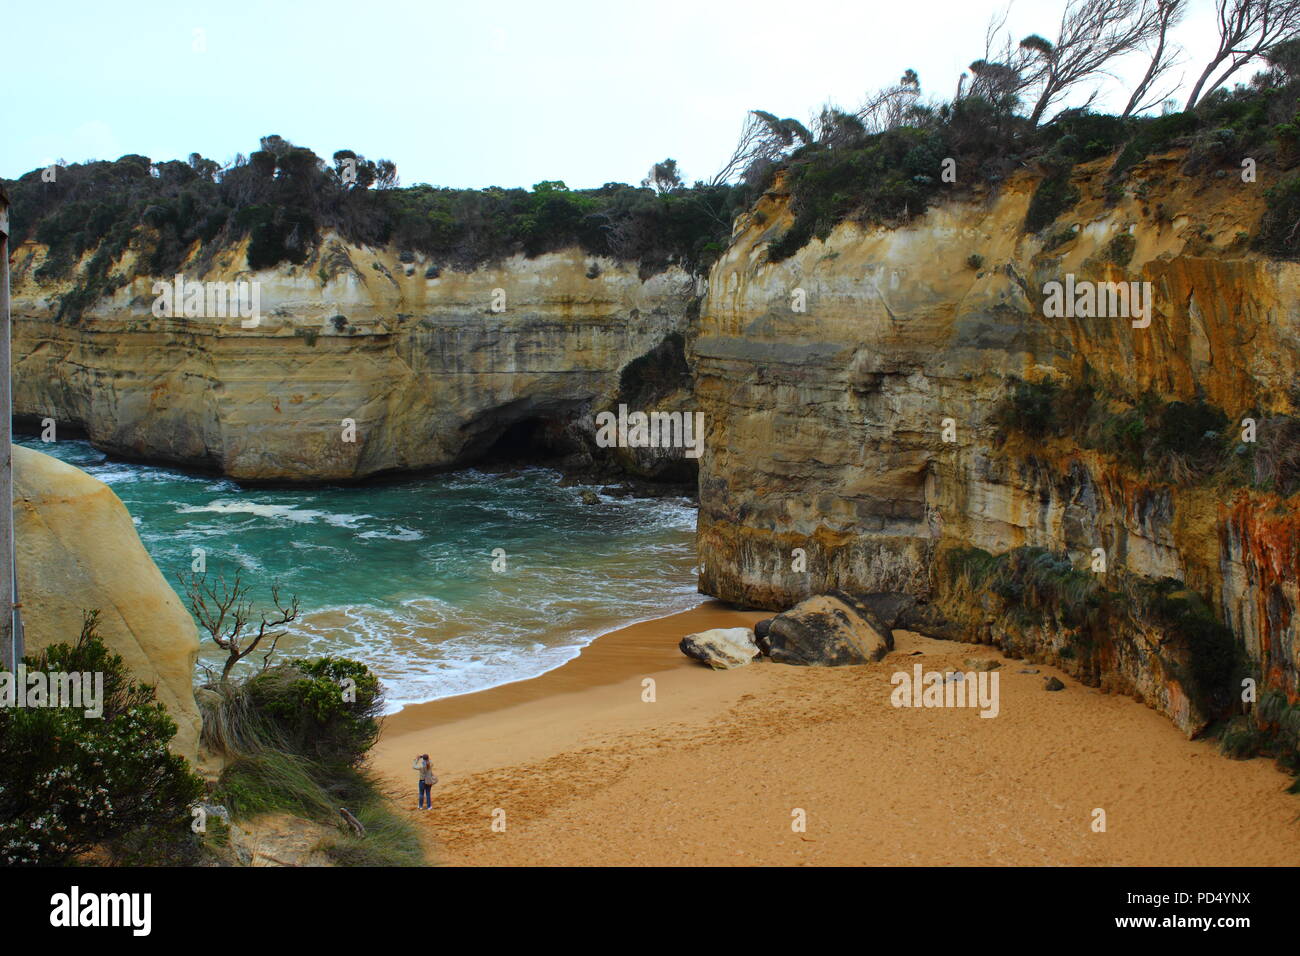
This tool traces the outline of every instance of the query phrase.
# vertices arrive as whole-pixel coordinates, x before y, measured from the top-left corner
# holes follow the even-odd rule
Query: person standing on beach
[[[412,767],[418,772],[418,808],[422,810],[432,809],[431,789],[433,785],[437,783],[438,779],[432,771],[428,753],[417,756]]]

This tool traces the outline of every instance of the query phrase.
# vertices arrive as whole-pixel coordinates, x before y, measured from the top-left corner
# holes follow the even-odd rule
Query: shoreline
[[[509,686],[538,680],[556,671],[571,665],[585,652],[602,639],[626,630],[681,615],[690,614],[706,604],[721,602],[700,594],[696,606],[665,614],[658,614],[609,627],[610,629],[596,628],[582,630],[584,643],[577,643],[569,646],[575,653],[569,658],[534,675],[515,678],[501,683],[428,700],[404,701],[395,705],[398,709],[383,715],[385,720],[390,720],[410,709],[491,692]]]
[[[771,616],[771,612],[741,612],[713,599],[703,598],[695,608],[637,622],[604,632],[582,647],[572,659],[541,674],[480,690],[405,706],[399,712],[386,716],[376,751],[425,736],[435,728],[461,721],[487,718],[513,708],[530,708],[560,698],[560,705],[570,702],[568,697],[630,685],[636,693],[627,695],[640,703],[642,679],[667,673],[679,675],[685,683],[711,672],[685,657],[677,648],[677,641],[685,634],[714,627],[752,626],[753,622]],[[487,759],[470,759],[468,766],[491,764]],[[515,759],[520,755],[511,752],[500,759]]]
[[[611,631],[586,646],[575,659],[538,677],[407,708],[387,718],[369,764],[433,850],[430,863],[448,865],[1291,865],[1300,860],[1300,797],[1284,793],[1291,780],[1268,760],[1230,761],[1208,741],[1189,741],[1165,718],[1140,703],[1086,687],[1053,667],[1005,658],[989,646],[940,641],[897,630],[895,650],[880,662],[855,667],[803,668],[761,661],[729,671],[714,671],[681,655],[676,642],[687,633],[717,626],[750,626],[771,612],[745,612],[708,600],[701,607]],[[997,661],[1001,682],[1000,716],[984,720],[973,710],[892,707],[890,674],[922,664],[927,669],[970,670],[970,659]],[[427,751],[440,778],[431,812],[416,812],[412,757]],[[1066,683],[1064,692],[1045,693],[1042,682],[1053,675]],[[1093,830],[1096,809],[1106,811],[1106,831]],[[806,814],[806,830],[791,829],[795,811]],[[642,699],[647,677],[654,680],[655,701]]]
[[[310,547],[314,532],[307,526],[333,524],[333,518],[395,523],[406,519],[386,512],[351,514],[366,509],[364,501],[319,496],[334,491],[349,493],[362,486],[378,489],[421,488],[424,483],[447,479],[450,497],[467,487],[494,489],[499,479],[534,478],[565,500],[574,498],[574,521],[579,521],[588,504],[576,505],[577,491],[592,490],[613,513],[646,503],[659,512],[676,516],[664,525],[690,542],[690,557],[681,549],[681,572],[666,597],[663,590],[618,604],[619,615],[610,601],[589,600],[590,607],[569,607],[568,623],[559,627],[532,614],[527,633],[557,640],[538,653],[521,643],[518,649],[494,646],[495,657],[480,667],[477,647],[456,655],[419,657],[425,630],[433,642],[447,638],[445,621],[436,616],[422,623],[416,614],[396,623],[410,627],[408,657],[392,653],[381,660],[366,655],[366,648],[392,639],[391,616],[402,617],[407,601],[439,600],[423,581],[392,596],[365,590],[314,596],[279,648],[287,655],[341,654],[363,660],[386,682],[385,717],[448,695],[461,696],[533,679],[572,662],[586,648],[612,630],[649,621],[664,614],[663,603],[687,610],[708,600],[696,591],[693,541],[698,505],[693,497],[670,490],[651,495],[629,490],[632,476],[603,479],[564,471],[556,462],[482,462],[451,468],[388,472],[353,481],[251,482],[194,464],[132,456],[95,445],[83,431],[61,436],[56,449],[32,432],[15,434],[15,444],[53,457],[106,482],[114,494],[124,499],[150,556],[160,568],[188,569],[190,558],[166,553],[172,536],[148,533],[154,522],[183,513],[198,526],[210,521],[218,546],[241,550],[239,521],[256,519],[253,534],[264,535],[289,519],[299,524]],[[201,639],[194,686],[203,684],[202,667],[220,668],[225,654]],[[407,543],[435,537],[436,532],[413,520],[412,528],[399,527],[409,538],[368,531],[361,538],[379,537]],[[154,482],[143,475],[176,479],[175,497],[149,499]],[[622,578],[638,588],[652,564],[622,570]],[[256,569],[269,562],[270,549],[255,546],[248,552]],[[518,603],[504,607],[504,645],[510,640],[509,617],[518,611]],[[578,592],[599,598],[598,584],[590,582]],[[161,502],[166,516],[139,516]],[[481,621],[463,626],[464,634],[483,629]],[[339,552],[340,544],[328,540],[326,550]],[[563,591],[545,594],[546,598],[563,600]],[[290,591],[313,584],[284,585]],[[422,673],[439,675],[421,682]]]

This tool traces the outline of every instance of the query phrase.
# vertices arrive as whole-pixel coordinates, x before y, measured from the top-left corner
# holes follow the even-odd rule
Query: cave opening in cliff
[[[561,459],[573,451],[571,443],[566,441],[563,434],[563,422],[544,417],[530,417],[508,424],[485,450],[480,459],[483,464],[533,464]]]

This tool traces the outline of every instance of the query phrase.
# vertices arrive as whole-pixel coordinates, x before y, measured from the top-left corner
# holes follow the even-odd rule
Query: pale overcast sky
[[[159,160],[185,157],[194,150],[221,162],[256,149],[259,136],[274,132],[327,158],[339,147],[395,161],[403,184],[530,186],[543,179],[562,179],[574,188],[640,180],[654,160],[676,157],[688,180],[710,177],[729,154],[748,108],[807,120],[823,102],[855,107],[867,91],[895,82],[905,68],[918,71],[926,95],[951,98],[961,71],[982,54],[985,24],[1006,0],[797,0],[651,4],[623,2],[337,2],[283,3],[235,0],[213,3],[66,0],[59,4],[3,1],[7,91],[0,142],[0,175],[10,178],[61,158],[72,162],[138,153]],[[1211,0],[1191,0],[1192,11],[1178,35],[1188,49],[1183,95],[1215,44]],[[1009,23],[1017,39],[1033,31],[1051,38],[1065,0],[1014,0]],[[1128,93],[1113,82],[1100,104],[1122,108]],[[1136,59],[1125,72],[1142,72]]]

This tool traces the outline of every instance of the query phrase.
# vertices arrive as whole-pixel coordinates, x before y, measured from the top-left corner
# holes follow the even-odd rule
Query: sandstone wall
[[[831,587],[926,593],[934,556],[949,546],[974,545],[998,553],[1024,544],[1066,549],[1079,559],[1103,546],[1112,562],[1142,575],[1180,577],[1210,597],[1264,671],[1296,698],[1296,508],[1244,491],[1228,501],[1206,491],[1174,488],[1159,475],[1138,476],[1065,442],[1000,441],[990,413],[1006,393],[1006,379],[1072,378],[1084,367],[1137,393],[1150,388],[1170,400],[1203,397],[1234,415],[1256,406],[1265,413],[1295,414],[1300,389],[1300,265],[1259,260],[1246,250],[1242,234],[1254,231],[1269,181],[1244,185],[1236,175],[1191,181],[1179,175],[1177,156],[1153,157],[1134,171],[1123,199],[1110,205],[1103,196],[1105,160],[1075,170],[1083,200],[1050,231],[1075,226],[1078,237],[1052,250],[1021,229],[1037,178],[1026,172],[993,194],[966,193],[897,228],[865,228],[845,223],[781,263],[766,261],[766,245],[790,226],[790,198],[777,188],[736,226],[731,248],[712,270],[695,348],[698,398],[710,428],[700,479],[699,541],[702,591],[741,604],[778,609]],[[1041,308],[1042,284],[1069,272],[1084,278],[1151,281],[1156,311],[1149,329],[1122,319],[1046,319]],[[1126,269],[1106,260],[1110,240],[1129,231],[1136,243]],[[795,548],[807,553],[806,573],[791,567]],[[942,441],[943,420],[955,423],[957,442]],[[794,309],[793,291],[803,290],[807,312]]]
[[[619,369],[688,325],[687,310],[695,294],[694,281],[676,269],[642,280],[633,266],[587,257],[576,249],[525,260],[522,256],[468,273],[432,270],[424,260],[402,263],[392,251],[357,248],[329,236],[306,264],[248,273],[242,246],[223,251],[205,267],[191,262],[186,279],[260,282],[261,323],[245,330],[238,319],[153,317],[153,277],[143,276],[92,306],[80,321],[55,321],[58,297],[71,283],[43,284],[34,277],[46,250],[29,242],[16,251],[14,266],[14,401],[16,414],[34,420],[49,418],[84,429],[98,447],[124,456],[208,467],[239,479],[282,481],[355,479],[387,471],[450,467],[471,461],[514,423],[535,419],[564,422],[584,416],[617,393]],[[343,419],[356,421],[356,442],[343,441]],[[492,311],[496,289],[504,293],[504,312]],[[129,253],[117,270],[129,274],[135,267]]]

